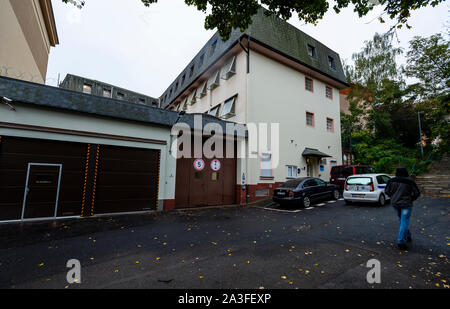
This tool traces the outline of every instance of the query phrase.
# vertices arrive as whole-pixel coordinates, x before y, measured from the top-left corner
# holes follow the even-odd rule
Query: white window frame
[[[196,103],[197,94],[197,90],[195,88],[189,96],[188,101],[189,106],[190,105],[192,105]]]
[[[298,177],[298,166],[288,165],[287,168],[287,174],[286,178],[291,179],[299,178]]]
[[[220,115],[221,118],[229,118],[235,116],[235,108],[237,95],[233,97],[224,102]],[[231,106],[231,107],[227,113],[226,111],[226,107],[230,102]]]
[[[273,178],[273,161],[272,163],[273,157],[271,152],[262,152],[260,158],[260,177],[263,178]],[[264,161],[264,156],[269,156],[270,160],[268,161]],[[267,169],[264,165],[265,164],[267,164]],[[270,172],[266,174],[266,171],[268,171]],[[270,165],[270,168],[268,168],[269,167]]]
[[[220,104],[210,109],[210,112],[209,110],[208,115],[216,117],[218,117],[220,109],[221,104],[220,106]],[[215,109],[216,110],[214,114],[212,113]]]
[[[197,98],[201,99],[202,98],[207,95],[207,81],[206,81],[204,82],[203,82],[201,86],[197,91]]]
[[[218,87],[220,86],[220,75],[219,77],[220,70],[218,70],[212,75],[208,82],[208,90],[213,90]]]
[[[228,62],[223,71],[222,74],[221,78],[225,80],[227,80],[229,79],[236,74],[236,56],[232,56],[234,57]]]

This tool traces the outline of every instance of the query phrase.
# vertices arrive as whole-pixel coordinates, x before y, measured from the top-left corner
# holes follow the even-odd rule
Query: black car
[[[314,202],[321,200],[328,200],[332,199],[336,200],[340,198],[339,186],[332,184],[328,184],[321,179],[309,177],[305,177],[287,181],[274,191],[273,201],[283,205],[298,205],[308,207]]]

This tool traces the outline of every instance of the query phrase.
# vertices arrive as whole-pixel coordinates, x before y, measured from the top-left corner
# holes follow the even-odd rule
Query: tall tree
[[[450,115],[450,51],[449,42],[445,40],[441,34],[436,34],[426,38],[416,37],[410,42],[410,46],[407,56],[407,65],[405,69],[406,75],[419,81],[420,82],[410,85],[410,90],[414,95],[416,112],[423,112],[423,129],[429,142],[436,142],[438,147],[438,152],[446,152],[450,151],[450,123],[448,119]]]
[[[307,23],[316,24],[325,14],[330,8],[330,3],[337,14],[344,8],[353,5],[355,11],[359,17],[363,17],[373,10],[375,6],[380,5],[384,6],[384,10],[379,18],[380,22],[384,22],[383,16],[385,15],[395,21],[391,29],[404,25],[409,28],[410,27],[407,23],[411,11],[430,5],[434,7],[445,0],[336,0],[332,1],[324,0],[236,0],[184,0],[188,6],[193,6],[205,13],[210,12],[205,19],[205,29],[217,29],[224,40],[228,39],[233,28],[244,30],[250,25],[252,16],[256,14],[261,5],[268,9],[267,14],[273,14],[285,20],[290,19],[295,12],[299,19]],[[66,3],[71,3],[80,7],[85,4],[85,0],[61,0]],[[145,6],[149,6],[154,3],[158,2],[158,0],[141,0]]]

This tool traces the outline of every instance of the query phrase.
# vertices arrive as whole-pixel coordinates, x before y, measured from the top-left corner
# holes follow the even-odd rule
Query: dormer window
[[[211,56],[215,53],[217,45],[217,40],[215,40],[212,44],[210,48],[209,55],[210,56]]]
[[[206,55],[202,54],[199,59],[199,68],[202,67],[202,66],[204,62],[204,56]]]
[[[181,85],[183,85],[185,81],[186,77],[186,74],[183,74],[181,82]]]
[[[194,72],[195,66],[196,65],[192,65],[190,69],[190,72],[189,77],[192,77]]]
[[[315,47],[309,44],[307,44],[307,48],[308,54],[310,57],[315,59],[317,58],[316,49]]]
[[[330,56],[328,56],[328,62],[329,66],[331,69],[336,70],[336,66],[334,58]]]

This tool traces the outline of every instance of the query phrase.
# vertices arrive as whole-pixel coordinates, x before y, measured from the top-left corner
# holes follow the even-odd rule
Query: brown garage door
[[[0,142],[0,220],[21,220],[26,180],[28,175],[29,181],[28,186],[29,190],[24,211],[24,218],[46,217],[49,215],[53,217],[56,204],[56,197],[57,185],[60,189],[57,216],[67,216],[80,215],[82,196],[82,187],[84,176],[84,165],[87,146],[83,144],[2,136]],[[62,178],[58,179],[59,168],[50,165],[62,165]],[[29,163],[42,164],[47,164],[46,166],[34,165],[29,167]]]
[[[160,151],[156,150],[140,149],[101,145],[99,150],[98,159],[98,173],[95,194],[94,214],[99,214],[125,212],[131,212],[147,210],[155,210],[157,206],[158,193],[159,173]]]
[[[218,158],[220,165],[220,169],[216,170],[212,168],[211,164],[215,158],[211,159],[203,157],[204,169],[200,171],[195,169],[194,165],[196,158],[188,159],[182,158],[177,160],[176,192],[175,201],[175,207],[179,209],[182,208],[205,206],[230,205],[236,203],[236,176],[237,162],[236,158]],[[226,149],[226,143],[224,143],[224,149]]]

